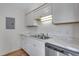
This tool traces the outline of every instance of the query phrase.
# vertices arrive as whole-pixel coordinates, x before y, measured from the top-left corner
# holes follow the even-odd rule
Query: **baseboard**
[[[0,51],[0,56],[2,56],[9,53],[20,49],[21,48],[17,48],[9,50]]]
[[[22,48],[19,49],[14,51],[13,51],[3,55],[3,56],[7,56],[11,54],[21,50],[27,54],[27,56],[31,56]]]

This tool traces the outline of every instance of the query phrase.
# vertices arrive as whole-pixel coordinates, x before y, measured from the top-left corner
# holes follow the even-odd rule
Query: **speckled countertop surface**
[[[45,43],[50,43],[58,46],[63,47],[70,50],[74,51],[79,52],[79,43],[78,39],[71,38],[73,39],[66,37],[68,38],[65,38],[61,36],[56,36],[56,35],[50,38],[51,39],[46,39],[44,40],[32,37],[29,38],[31,38]],[[24,34],[22,34],[26,37],[30,37],[28,36]]]

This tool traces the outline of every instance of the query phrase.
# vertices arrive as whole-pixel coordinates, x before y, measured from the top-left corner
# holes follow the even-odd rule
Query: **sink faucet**
[[[46,34],[42,33],[40,36],[40,39],[48,39],[49,38],[48,33]]]
[[[31,36],[37,38],[42,39],[49,39],[50,38],[48,34],[47,32],[47,34],[43,33],[37,35],[33,35]]]

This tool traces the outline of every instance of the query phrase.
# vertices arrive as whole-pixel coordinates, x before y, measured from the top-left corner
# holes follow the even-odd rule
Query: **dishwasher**
[[[59,46],[57,46],[53,44],[47,43],[45,43],[45,56],[79,56],[79,52],[73,51]]]

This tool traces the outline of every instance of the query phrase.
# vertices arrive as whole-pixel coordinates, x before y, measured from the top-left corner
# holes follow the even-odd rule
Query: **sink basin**
[[[41,33],[42,34],[38,34],[32,35],[30,36],[38,39],[47,40],[45,39],[50,39],[49,34],[48,36],[48,32],[47,34]]]
[[[39,39],[44,39],[42,40],[50,39],[50,37],[39,37]]]
[[[35,35],[31,35],[31,37],[32,37],[44,40],[49,39],[51,38],[47,36],[43,36]]]

